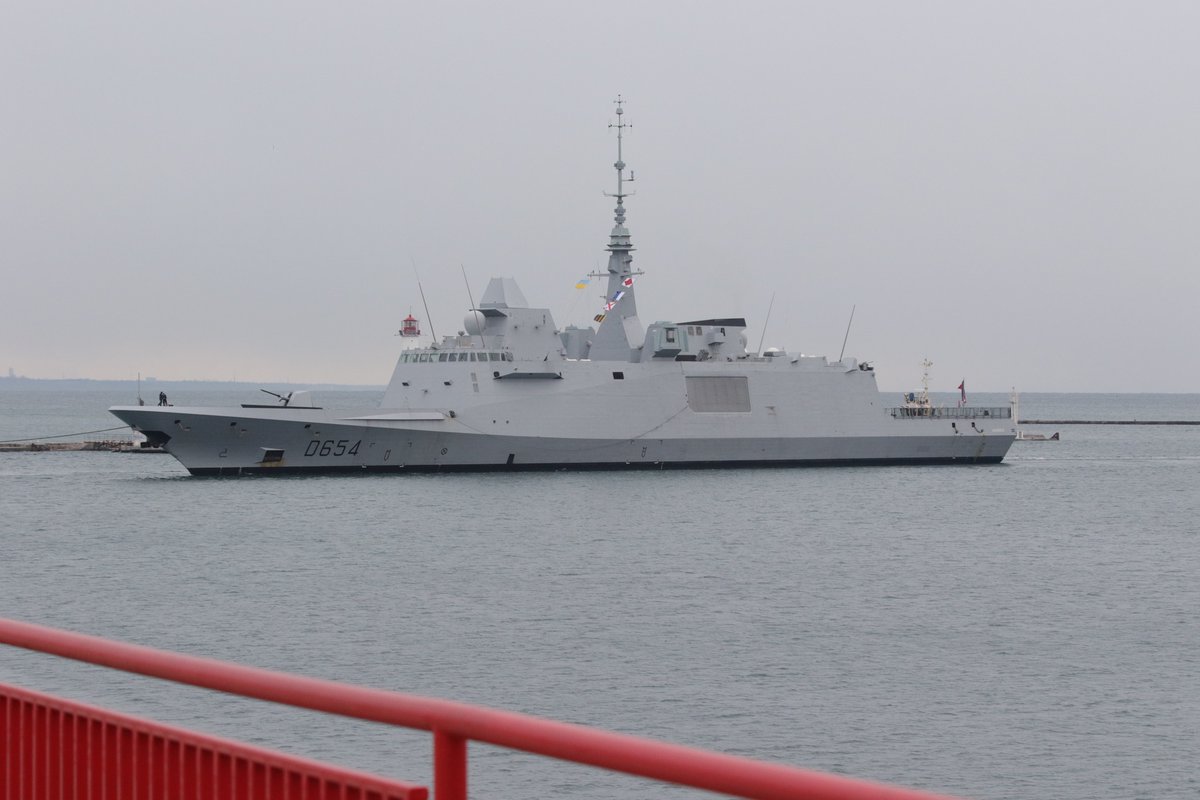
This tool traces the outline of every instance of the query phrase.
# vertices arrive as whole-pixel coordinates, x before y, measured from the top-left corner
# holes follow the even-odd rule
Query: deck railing
[[[953,419],[1012,419],[1012,409],[1008,407],[988,407],[966,406],[957,407],[911,406],[889,408],[887,410],[893,417],[905,419],[910,418]]]
[[[468,741],[475,741],[628,774],[739,797],[775,800],[949,800],[938,795],[773,764],[462,703],[355,686],[169,652],[0,618],[0,643],[134,673],[286,705],[431,732],[433,740],[433,780],[436,800],[466,800]],[[33,780],[62,787],[62,771],[51,777],[52,766],[69,770],[78,748],[63,749],[65,729],[96,724],[76,715],[65,728],[60,722],[78,711],[52,710],[56,700],[0,685],[0,697],[5,697],[0,729],[7,746],[0,748],[0,794],[4,799],[60,796],[29,790]],[[207,797],[267,796],[232,792],[239,774],[274,775],[284,789],[271,797],[319,797],[301,792],[307,781],[363,779],[361,774],[295,759],[238,744],[171,729],[169,733],[195,736],[213,751],[227,753],[220,772],[210,757],[191,755],[207,783]],[[127,749],[143,746],[150,777],[158,774],[154,758],[170,758],[170,745],[154,745],[154,730],[139,738],[136,725],[151,724],[75,704],[76,709],[108,716],[114,726],[125,725],[96,764],[96,768],[128,776],[126,786],[136,785]],[[423,798],[423,787],[379,780],[371,795],[365,783],[338,796]],[[66,796],[193,797],[190,788],[186,795],[147,792],[78,794]],[[101,777],[97,786],[117,786],[113,777]]]

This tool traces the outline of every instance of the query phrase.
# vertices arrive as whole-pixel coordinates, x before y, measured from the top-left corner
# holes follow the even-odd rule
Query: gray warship
[[[623,160],[624,108],[618,98],[615,127],[617,143],[615,223],[609,239],[607,269],[594,276],[608,283],[597,326],[558,328],[549,309],[530,307],[512,278],[492,278],[476,308],[468,309],[462,333],[423,345],[411,314],[400,333],[416,344],[401,351],[379,408],[334,410],[317,406],[311,392],[294,392],[274,404],[245,404],[237,407],[113,406],[110,412],[177,458],[193,475],[573,469],[628,469],[1001,463],[1017,434],[1010,407],[934,406],[925,391],[889,405],[878,390],[873,367],[855,359],[747,351],[746,319],[733,317],[642,323],[637,310],[632,238],[626,226],[626,165]]]

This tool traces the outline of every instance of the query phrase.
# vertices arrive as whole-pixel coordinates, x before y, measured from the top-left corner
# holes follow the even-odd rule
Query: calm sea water
[[[1069,426],[1060,442],[1017,442],[1004,465],[992,467],[193,479],[169,456],[69,453],[0,454],[0,615],[159,647],[355,683],[469,701],[780,762],[979,798],[1195,798],[1200,792],[1195,765],[1200,740],[1200,427]],[[240,700],[0,647],[0,680],[400,778],[429,782],[429,736]],[[473,796],[680,797],[697,794],[472,744]],[[0,392],[0,440],[113,427],[103,408],[129,398],[100,392]],[[1200,395],[1023,395],[1023,417],[1200,419]],[[249,401],[200,391],[175,402]]]

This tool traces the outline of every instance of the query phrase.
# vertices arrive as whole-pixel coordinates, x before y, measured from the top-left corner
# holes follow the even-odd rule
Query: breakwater
[[[166,452],[158,447],[144,447],[126,440],[97,440],[95,441],[58,442],[41,442],[33,441],[0,443],[0,453],[11,452],[85,452],[90,451],[142,453],[161,453]]]
[[[1062,420],[1020,419],[1018,424],[1025,425],[1159,425],[1192,426],[1200,425],[1200,420]]]

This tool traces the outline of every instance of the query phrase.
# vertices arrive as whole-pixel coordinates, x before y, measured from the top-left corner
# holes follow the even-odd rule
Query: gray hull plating
[[[373,409],[344,412],[297,408],[114,407],[113,414],[160,442],[194,474],[472,470],[591,469],[882,464],[981,464],[1001,461],[1016,435],[1009,418],[908,418],[882,407],[872,372],[856,369],[803,371],[798,364],[765,361],[741,364],[735,377],[748,388],[748,411],[696,411],[697,398],[687,395],[688,374],[728,372],[731,364],[626,366],[620,380],[611,378],[611,365],[563,364],[563,377],[551,381],[492,378],[480,388],[432,408]],[[427,376],[430,384],[455,386],[449,364]],[[461,383],[471,385],[469,372]]]
[[[398,428],[320,420],[233,419],[238,409],[169,409],[168,413],[134,406],[113,408],[112,412],[138,429],[153,432],[173,426],[179,432],[164,444],[194,475],[223,474],[323,472],[666,468],[730,466],[801,466],[939,463],[943,464],[999,463],[1013,440],[1004,430],[970,436],[944,434],[936,421],[914,421],[920,429],[902,435],[820,436],[781,438],[728,437],[596,439],[477,433],[454,425],[439,429]],[[280,453],[278,460],[264,460],[274,453]]]

